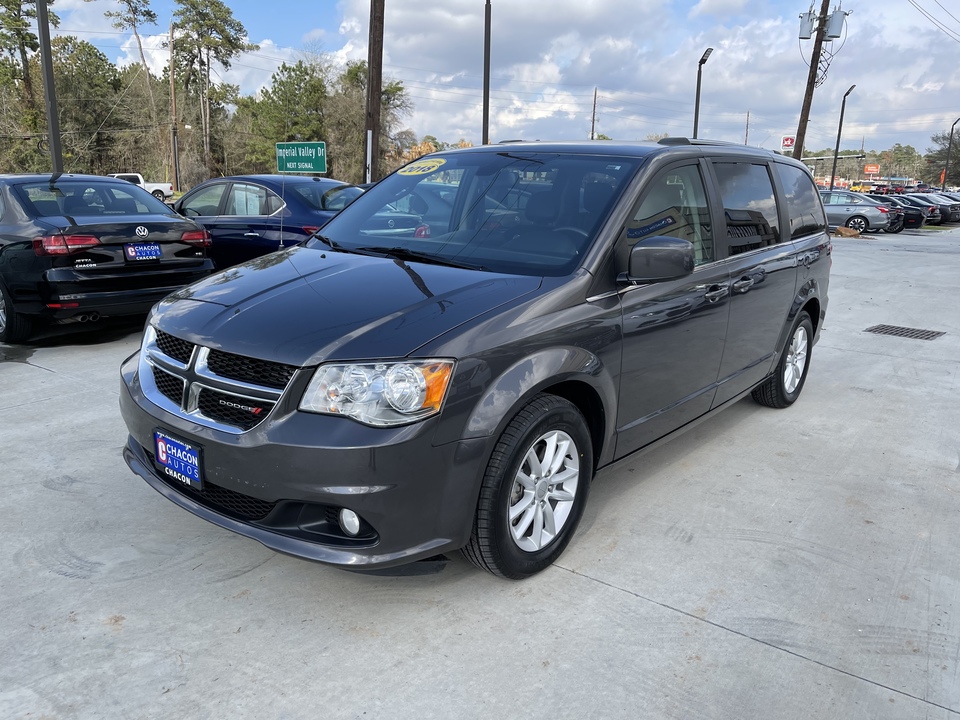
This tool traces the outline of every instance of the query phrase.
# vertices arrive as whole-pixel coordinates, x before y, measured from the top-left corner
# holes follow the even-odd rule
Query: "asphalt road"
[[[803,395],[792,408],[776,412],[746,400],[662,448],[599,473],[580,531],[559,563],[532,579],[515,584],[481,573],[460,559],[414,567],[415,574],[385,577],[357,575],[275,554],[255,542],[210,525],[175,507],[127,470],[120,454],[126,434],[117,409],[119,362],[138,346],[140,322],[50,331],[28,346],[0,349],[0,718],[640,718],[649,719],[950,718],[960,715],[960,379],[960,229],[836,240],[827,320]],[[865,333],[877,323],[943,331],[946,335],[927,341]]]

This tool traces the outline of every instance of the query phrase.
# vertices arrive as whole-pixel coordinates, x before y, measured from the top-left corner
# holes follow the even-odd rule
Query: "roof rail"
[[[742,144],[733,142],[725,141],[697,139],[697,138],[692,139],[684,137],[666,137],[659,140],[658,144],[670,146],[683,145],[696,145],[719,146],[742,146]]]

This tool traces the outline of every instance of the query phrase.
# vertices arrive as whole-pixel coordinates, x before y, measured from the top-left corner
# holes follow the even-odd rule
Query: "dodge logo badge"
[[[149,232],[145,226],[138,226],[135,231],[136,235],[141,238],[147,237]]]

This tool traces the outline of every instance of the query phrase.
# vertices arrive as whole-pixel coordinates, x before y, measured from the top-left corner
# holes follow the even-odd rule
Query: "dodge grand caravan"
[[[678,432],[749,395],[762,405],[784,409],[800,396],[825,315],[831,252],[823,206],[808,169],[792,159],[749,147],[667,138],[657,143],[514,143],[437,153],[408,164],[374,186],[303,244],[241,264],[168,296],[149,315],[140,350],[122,364],[121,410],[130,434],[124,455],[131,469],[172,502],[205,519],[281,552],[346,568],[377,570],[460,549],[475,565],[506,578],[524,578],[548,566],[562,553],[578,526],[596,470]]]

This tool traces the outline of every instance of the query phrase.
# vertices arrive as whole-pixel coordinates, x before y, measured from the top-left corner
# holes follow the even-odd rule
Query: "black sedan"
[[[901,197],[896,195],[890,195],[868,194],[867,196],[876,201],[885,203],[897,209],[901,216],[898,225],[894,225],[893,229],[888,227],[887,232],[898,232],[897,227],[901,230],[905,228],[919,228],[923,226],[926,220],[926,213],[919,207],[912,205]]]
[[[329,178],[275,175],[250,175],[211,179],[198,185],[176,202],[173,207],[177,212],[202,224],[210,232],[212,243],[209,254],[219,270],[301,242],[309,237],[363,192],[362,188]]]
[[[940,225],[943,221],[939,206],[932,203],[913,194],[905,194],[897,197],[901,200],[921,210],[924,214],[926,224],[933,225]]]
[[[86,322],[104,317],[145,313],[168,293],[208,275],[214,268],[205,251],[210,242],[208,233],[198,224],[172,213],[170,208],[144,190],[122,180],[94,176],[63,174],[0,175],[0,342],[20,342],[28,336],[36,322]]]
[[[960,203],[950,198],[933,193],[918,193],[909,195],[938,207],[943,222],[956,222],[960,221]]]

